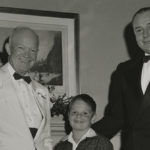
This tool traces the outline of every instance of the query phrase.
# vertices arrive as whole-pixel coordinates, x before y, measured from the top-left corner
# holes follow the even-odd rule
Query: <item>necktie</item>
[[[31,82],[31,78],[28,76],[22,76],[19,74],[15,72],[13,75],[15,80],[23,79],[23,80],[29,84]]]
[[[149,61],[150,59],[150,55],[146,56],[143,57],[143,62],[145,63]]]

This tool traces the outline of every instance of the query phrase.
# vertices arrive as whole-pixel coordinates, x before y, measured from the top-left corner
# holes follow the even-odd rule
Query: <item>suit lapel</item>
[[[141,86],[141,79],[142,67],[143,65],[142,60],[135,61],[130,64],[132,65],[129,65],[127,71],[125,73],[125,83],[123,84],[127,85],[124,87],[126,87],[125,91],[127,92],[128,97],[127,102],[126,102],[129,108],[129,113],[131,113],[131,120],[130,118],[131,124],[134,124],[136,119],[139,115],[139,112],[141,105],[143,97],[143,94]]]
[[[130,83],[130,85],[134,86],[133,87],[133,89],[137,90],[135,91],[136,93],[139,97],[143,96],[143,94],[141,84],[141,77],[143,64],[141,59],[139,62],[137,62],[133,68],[133,70],[131,67],[131,70],[127,70],[130,72],[126,74],[128,74],[128,77],[127,77]]]
[[[147,109],[145,108],[149,108],[150,106],[150,83],[149,83],[146,90],[144,95],[143,96],[143,97],[140,109],[139,114],[142,114],[143,111]]]
[[[150,84],[148,84],[148,86],[144,95],[142,104],[141,109],[142,110],[146,109],[145,108],[150,106]]]
[[[38,85],[34,80],[33,82],[32,80],[31,85],[33,89],[33,94],[39,108],[41,112],[43,117],[45,117],[45,107],[44,104],[45,106],[44,100],[45,100],[39,92],[40,89],[43,89],[39,86]]]
[[[135,68],[132,73],[131,76],[131,77],[133,81],[132,85],[134,85],[134,88],[138,90],[134,92],[137,92],[135,93],[136,95],[136,101],[134,107],[134,109],[136,113],[134,121],[135,120],[136,120],[141,116],[143,111],[149,106],[150,106],[150,102],[149,97],[150,99],[150,94],[146,92],[149,92],[147,91],[148,89],[146,91],[144,95],[142,90],[141,83],[141,77],[143,64],[142,59],[138,64],[137,62],[137,67],[133,67]],[[150,87],[149,88],[150,90]]]
[[[39,90],[44,89],[40,87],[42,86],[38,86],[40,85],[38,84],[34,81],[32,81],[31,84],[32,88],[33,86],[33,91],[34,97],[36,101],[42,115],[42,121],[40,126],[34,139],[34,140],[38,140],[37,139],[40,135],[43,128],[45,124],[45,120],[46,110],[45,111],[46,105],[45,107],[46,103],[46,99],[43,98],[39,92]]]

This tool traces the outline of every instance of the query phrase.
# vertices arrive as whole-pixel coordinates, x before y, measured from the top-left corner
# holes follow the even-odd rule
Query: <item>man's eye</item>
[[[24,50],[24,47],[20,46],[18,46],[17,49],[22,50]]]
[[[31,49],[31,51],[32,53],[36,53],[38,51],[35,49]]]
[[[31,49],[32,54],[33,53],[36,53],[36,50],[35,49]]]
[[[136,34],[141,33],[144,31],[140,28],[136,29],[135,28],[135,33],[138,33]]]

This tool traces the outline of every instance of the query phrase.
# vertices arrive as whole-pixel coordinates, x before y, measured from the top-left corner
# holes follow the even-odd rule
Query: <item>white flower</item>
[[[45,99],[46,99],[46,91],[44,89],[40,88],[38,88],[37,90],[36,88],[36,93],[41,97]]]

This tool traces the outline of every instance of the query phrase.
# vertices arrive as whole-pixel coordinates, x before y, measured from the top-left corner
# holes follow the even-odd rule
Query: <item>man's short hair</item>
[[[9,41],[10,47],[13,41],[14,36],[15,37],[17,33],[21,32],[25,31],[23,32],[28,31],[29,31],[34,34],[37,40],[38,47],[39,45],[39,37],[35,31],[29,27],[23,26],[19,26],[15,28],[12,30],[12,32],[9,37]]]
[[[140,9],[133,15],[131,23],[133,24],[133,22],[135,18],[138,14],[141,14],[145,12],[150,11],[150,7],[145,7]]]

